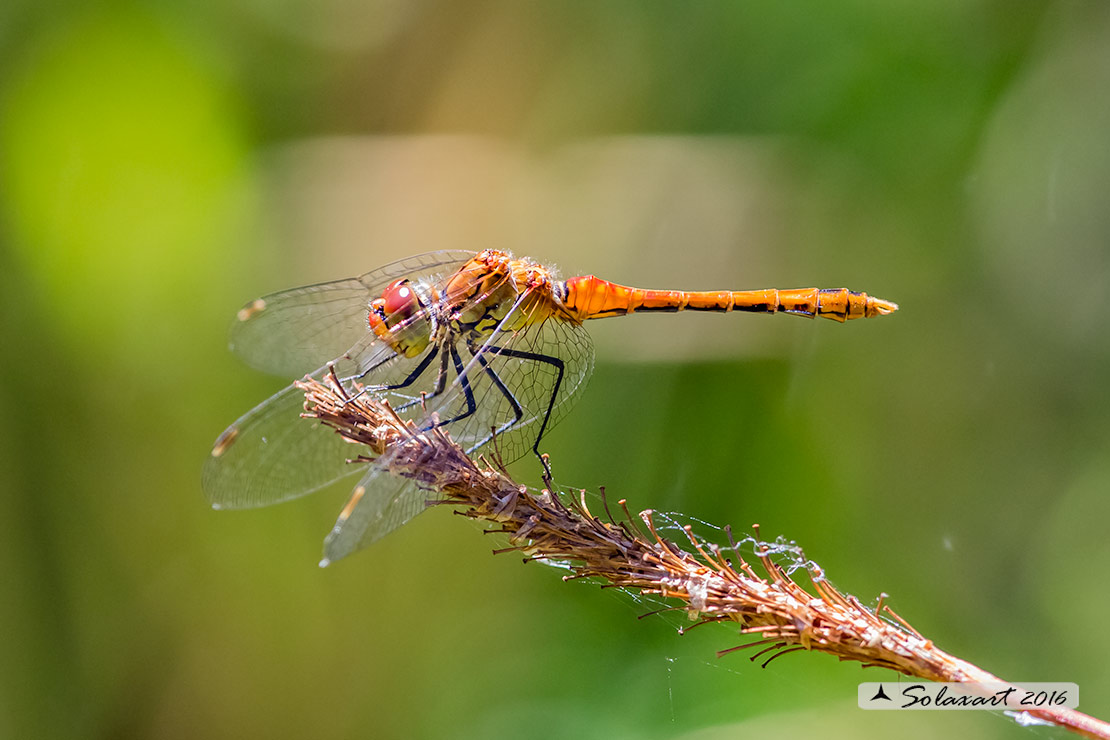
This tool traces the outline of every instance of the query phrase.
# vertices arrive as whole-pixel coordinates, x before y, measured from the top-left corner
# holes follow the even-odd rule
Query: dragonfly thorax
[[[367,323],[373,332],[396,352],[406,357],[415,357],[425,350],[431,342],[436,330],[435,312],[426,310],[433,299],[424,285],[406,278],[401,278],[389,284],[383,291],[382,295],[369,303]]]
[[[551,270],[529,260],[513,258],[510,253],[487,249],[465,264],[448,282],[443,295],[449,308],[446,314],[454,332],[467,338],[468,344],[479,345],[497,333],[514,334],[531,326],[541,324],[556,313],[562,314],[556,281]]]

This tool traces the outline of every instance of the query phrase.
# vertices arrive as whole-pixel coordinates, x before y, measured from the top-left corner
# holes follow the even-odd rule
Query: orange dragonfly
[[[501,251],[442,251],[403,259],[358,277],[283,291],[255,300],[240,310],[231,333],[231,348],[255,368],[287,377],[322,377],[331,367],[351,394],[370,392],[422,428],[442,426],[469,453],[497,438],[497,451],[506,463],[530,451],[538,456],[542,437],[566,412],[591,373],[594,351],[583,321],[635,313],[690,311],[784,313],[842,321],[888,314],[898,309],[894,303],[842,288],[695,292],[628,288],[589,275],[560,280],[551,268]],[[323,566],[383,537],[425,509],[425,496],[413,481],[391,476],[382,461],[368,466],[351,464],[351,447],[341,437],[320,425],[301,420],[304,394],[292,384],[239,418],[216,441],[203,471],[203,486],[214,508],[245,508],[268,505],[303,495],[360,471],[364,476],[325,542]]]

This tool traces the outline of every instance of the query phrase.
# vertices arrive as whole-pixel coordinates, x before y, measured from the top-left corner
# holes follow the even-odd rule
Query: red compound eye
[[[390,283],[383,291],[381,297],[369,303],[367,319],[370,329],[396,352],[409,357],[415,356],[424,350],[431,342],[432,320],[420,312],[424,306],[412,282],[403,278]]]
[[[382,294],[382,308],[391,325],[410,317],[414,314],[419,307],[419,300],[408,279],[403,278],[390,283],[384,290]]]

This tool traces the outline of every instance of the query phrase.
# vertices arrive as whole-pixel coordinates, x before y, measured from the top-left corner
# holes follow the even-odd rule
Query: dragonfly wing
[[[322,567],[372,544],[409,521],[427,508],[429,493],[413,480],[395,475],[389,471],[384,460],[372,465],[353,492],[350,499],[339,516],[334,527],[325,540]]]
[[[346,461],[359,455],[357,449],[331,430],[298,417],[303,411],[304,393],[292,384],[250,411],[230,426],[218,440],[204,466],[202,485],[214,508],[251,508],[280,502],[314,491],[330,483],[359,471],[360,467]]]
[[[253,368],[285,377],[301,376],[346,352],[368,331],[366,320],[368,303],[379,296],[389,283],[401,276],[438,283],[472,257],[473,253],[457,250],[447,250],[409,257],[389,264],[358,277],[296,288],[268,295],[250,303],[240,310],[231,330],[230,348]]]
[[[482,346],[471,349],[460,343],[458,348],[465,370],[456,377],[450,390],[432,409],[456,443],[471,452],[493,441],[494,448],[503,461],[510,462],[527,453],[541,434],[546,434],[572,407],[592,371],[594,354],[590,336],[582,326],[553,316],[514,332],[505,328],[516,324],[523,309],[517,308],[510,313]]]
[[[297,377],[313,370],[327,360],[343,353],[366,331],[366,308],[373,295],[357,278],[297,288],[265,296],[242,308],[230,332],[230,348],[250,366],[262,371],[285,377]]]
[[[214,507],[221,508],[248,508],[268,505],[304,495],[363,469],[358,465],[346,462],[363,452],[359,447],[348,443],[334,431],[311,419],[300,418],[304,408],[304,392],[290,385],[242,416],[220,436],[204,466],[201,484]],[[338,374],[356,375],[370,368],[378,369],[364,373],[368,379],[380,375],[388,380],[392,373],[403,373],[413,361],[397,355],[386,344],[367,334],[347,355],[334,362]],[[328,371],[326,366],[311,374],[319,380]]]
[[[203,487],[215,507],[242,508],[268,505],[309,493],[360,470],[346,461],[359,455],[361,450],[344,442],[338,434],[311,420],[302,419],[304,393],[291,385],[238,419],[218,439],[203,471]],[[330,365],[352,395],[365,391],[392,404],[405,418],[423,419],[422,395],[439,387],[441,374],[444,387],[449,380],[443,370],[438,346],[433,343],[422,356],[409,357],[399,354],[373,333],[359,329]],[[434,262],[467,254],[453,251],[406,260],[372,274],[378,282],[403,269],[409,271],[419,268],[457,270],[456,261]],[[310,309],[314,304],[306,304],[299,310],[290,309],[294,321],[274,324],[274,335],[286,337],[295,355],[304,360],[304,344],[298,349],[289,334],[293,327],[305,331],[319,322]],[[319,381],[328,370],[327,364],[309,373]],[[413,322],[422,320],[422,314],[412,317]],[[426,269],[421,279],[430,280]]]

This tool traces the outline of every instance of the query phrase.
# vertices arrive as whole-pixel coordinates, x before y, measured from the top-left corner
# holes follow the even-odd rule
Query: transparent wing
[[[301,417],[304,407],[304,392],[290,385],[239,418],[217,440],[203,470],[201,485],[215,508],[246,508],[263,506],[305,495],[364,468],[346,461],[359,455],[361,449],[349,443],[329,428]],[[363,363],[388,360],[396,356],[383,342],[366,340],[369,345],[360,355]],[[343,359],[337,364],[342,372],[353,373],[360,364],[352,359]],[[319,379],[327,368],[321,368],[312,374]]]
[[[347,462],[365,451],[347,443],[337,433],[315,421],[302,418],[304,394],[292,384],[241,417],[220,436],[206,462],[202,477],[203,488],[216,508],[245,508],[269,505],[305,495],[364,468]],[[451,356],[434,343],[420,357],[401,356],[370,331],[360,331],[353,345],[331,363],[352,394],[364,390],[388,402],[406,419],[422,420],[426,415],[422,402],[425,396],[435,397],[450,385],[449,367],[442,360]],[[410,318],[411,322],[427,321],[427,312],[442,310],[433,304]],[[318,367],[311,375],[321,381],[329,367]]]
[[[259,370],[284,377],[299,377],[346,352],[367,332],[366,315],[368,302],[380,296],[389,283],[401,276],[436,284],[457,270],[462,263],[474,256],[471,252],[450,250],[427,253],[399,260],[358,277],[296,288],[268,295],[249,303],[240,311],[230,333],[230,346],[247,364]]]
[[[494,447],[504,462],[510,462],[527,453],[540,435],[545,434],[570,410],[592,371],[594,356],[592,342],[587,331],[580,325],[552,316],[514,332],[506,328],[517,325],[529,302],[526,294],[480,347],[469,347],[461,342],[456,346],[464,362],[464,371],[456,377],[450,389],[433,408],[440,422],[459,445],[470,453],[494,440]]]
[[[409,521],[427,508],[428,492],[412,480],[395,475],[386,468],[385,460],[372,465],[353,492],[324,543],[324,556],[320,563],[322,567],[372,544]]]
[[[290,385],[240,418],[222,434],[204,466],[202,485],[214,508],[247,508],[272,504],[314,491],[332,482],[359,471],[357,467],[345,461],[359,454],[355,448],[321,425],[311,425],[298,418],[303,409],[304,394],[298,389]]]

